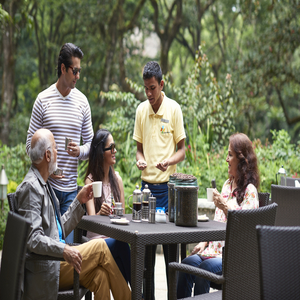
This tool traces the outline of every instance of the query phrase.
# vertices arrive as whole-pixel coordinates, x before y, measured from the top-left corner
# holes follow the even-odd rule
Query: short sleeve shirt
[[[154,112],[151,105],[148,100],[141,103],[136,110],[136,115],[133,139],[142,144],[144,156],[147,163],[147,168],[142,171],[141,179],[152,184],[159,183],[168,182],[170,175],[176,172],[176,165],[169,166],[165,173],[155,167],[157,163],[161,162],[165,159],[172,157],[176,152],[176,146],[181,140],[186,138],[184,129],[182,112],[179,104],[175,101],[169,98],[162,92],[163,96],[162,104],[156,114]]]

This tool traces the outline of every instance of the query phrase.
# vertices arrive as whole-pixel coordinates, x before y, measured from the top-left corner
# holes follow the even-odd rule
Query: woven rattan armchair
[[[265,300],[300,299],[300,273],[299,269],[300,261],[300,227],[257,226],[257,233],[259,249],[260,276],[261,284],[261,299]]]
[[[259,202],[259,207],[262,207],[267,205],[271,203],[269,203],[270,195],[269,193],[263,193],[259,192],[258,194]]]
[[[225,248],[223,254],[223,275],[217,275],[198,268],[174,262],[169,264],[169,299],[173,300],[176,299],[176,271],[187,272],[204,278],[219,284],[223,285],[222,290],[216,292],[195,296],[195,299],[217,299],[256,300],[260,299],[260,290],[259,269],[258,250],[256,232],[256,225],[260,224],[265,225],[274,225],[277,206],[274,202],[273,204],[265,206],[260,208],[247,210],[228,210],[228,217],[225,244]]]
[[[83,299],[84,295],[86,300],[91,300],[92,296],[90,291],[79,284],[79,275],[74,268],[74,282],[73,289],[61,291],[58,292],[58,296],[57,300],[78,300]],[[30,254],[26,254],[26,260],[49,260],[64,261],[64,259],[62,258],[55,257],[44,255]],[[9,204],[10,210],[16,213],[18,213],[15,203],[15,193],[11,193],[7,195],[7,196]],[[81,238],[77,236],[77,240],[81,240]],[[80,231],[76,233],[77,235],[81,233]]]
[[[269,199],[270,201],[270,194],[268,193],[263,193],[259,192],[258,194],[259,202],[259,207],[265,206],[270,204]],[[186,244],[181,244],[181,262],[185,257],[186,259]],[[86,238],[81,234],[82,235],[82,239]]]
[[[300,178],[296,178],[286,177],[286,186],[290,186],[295,187],[295,183],[296,179],[300,184]],[[281,177],[280,184],[283,185],[284,185],[284,177]]]
[[[278,206],[275,223],[276,226],[300,226],[300,188],[293,187],[289,186],[271,185],[271,201],[277,203]]]
[[[23,279],[23,274],[22,270],[24,269],[26,249],[27,241],[30,227],[30,223],[23,217],[13,212],[9,212],[8,214],[4,238],[2,253],[0,276],[0,299],[11,300],[17,300],[21,299],[21,287]]]

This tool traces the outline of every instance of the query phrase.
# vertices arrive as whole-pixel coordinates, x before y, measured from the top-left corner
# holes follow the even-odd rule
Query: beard
[[[54,163],[54,154],[52,151],[51,156],[51,160],[48,167],[49,177],[57,168],[57,164],[56,160]]]

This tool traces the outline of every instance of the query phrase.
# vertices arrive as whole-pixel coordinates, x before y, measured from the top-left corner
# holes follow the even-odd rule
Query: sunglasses
[[[78,67],[74,68],[71,66],[68,67],[72,69],[72,72],[75,77],[76,76],[78,72],[80,74],[82,68],[76,68]]]
[[[105,150],[102,151],[106,151],[110,150],[112,154],[113,154],[116,148],[115,145],[115,143],[113,143],[108,147],[103,149]]]

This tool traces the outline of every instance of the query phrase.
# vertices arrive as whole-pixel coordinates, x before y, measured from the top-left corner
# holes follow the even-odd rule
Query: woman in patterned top
[[[89,163],[85,179],[85,185],[97,181],[102,181],[102,194],[101,198],[94,198],[88,201],[86,205],[88,215],[110,215],[111,211],[112,199],[113,198],[115,202],[121,202],[124,209],[125,206],[124,197],[124,191],[122,179],[118,173],[114,171],[113,166],[116,162],[115,154],[117,152],[113,138],[110,132],[105,129],[100,129],[95,134],[92,141],[89,157]],[[130,249],[128,244],[105,236],[96,234],[88,231],[87,236],[89,239],[104,238],[116,262],[126,281],[130,283],[131,281],[130,256]]]
[[[258,195],[257,191],[260,182],[256,156],[250,140],[244,133],[237,133],[230,136],[227,159],[229,179],[224,182],[221,194],[215,189],[213,193],[213,200],[216,207],[214,221],[226,222],[228,209],[232,210],[251,209],[259,207]],[[222,274],[222,248],[224,245],[224,241],[216,241],[212,242],[200,242],[193,250],[190,256],[184,259],[182,263],[198,267],[217,274]],[[177,297],[178,299],[192,296],[191,295],[193,285],[195,282],[194,295],[204,294],[209,292],[210,287],[219,289],[222,287],[208,280],[188,274],[179,272],[177,291]]]

